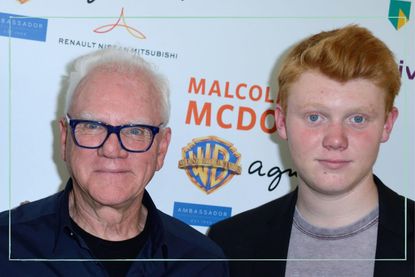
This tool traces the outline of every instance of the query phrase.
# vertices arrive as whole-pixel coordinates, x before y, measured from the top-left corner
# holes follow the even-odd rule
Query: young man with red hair
[[[279,84],[278,103],[275,112],[277,131],[279,136],[288,142],[290,153],[298,175],[298,187],[291,193],[255,209],[247,211],[212,227],[209,236],[222,246],[229,259],[271,259],[271,261],[231,261],[231,276],[414,276],[414,202],[397,194],[384,185],[372,172],[379,150],[380,144],[388,140],[399,111],[393,104],[400,87],[400,74],[392,53],[385,44],[364,28],[354,25],[314,35],[304,40],[292,49],[284,61],[278,78]]]

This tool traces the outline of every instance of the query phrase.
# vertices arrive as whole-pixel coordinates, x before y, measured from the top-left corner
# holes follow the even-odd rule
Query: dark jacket
[[[230,268],[231,276],[284,276],[290,236],[298,191],[297,189],[287,195],[256,208],[237,215],[212,226],[209,232],[209,236],[220,245],[229,259],[274,259],[273,261],[230,261]],[[379,217],[376,256],[374,276],[378,277],[385,276],[415,276],[414,243],[414,202],[399,195],[388,188],[374,175],[374,179],[378,189],[379,199]],[[405,254],[405,245],[407,249]]]
[[[0,213],[0,276],[109,276],[102,263],[97,260],[91,252],[82,237],[77,234],[70,221],[68,206],[69,193],[72,189],[72,183],[68,182],[65,190],[43,199],[20,206],[13,210]],[[148,211],[146,226],[149,231],[149,236],[138,256],[131,266],[126,276],[210,276],[228,276],[228,270],[226,262],[221,261],[217,262],[208,260],[196,261],[186,261],[181,259],[219,259],[224,258],[222,250],[210,240],[200,233],[182,222],[158,210],[154,204],[149,194],[145,192],[143,202]]]

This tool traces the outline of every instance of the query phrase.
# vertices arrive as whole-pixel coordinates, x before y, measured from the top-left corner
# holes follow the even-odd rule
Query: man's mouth
[[[317,159],[318,162],[326,168],[328,169],[335,170],[341,169],[347,166],[351,163],[351,160],[332,159]]]

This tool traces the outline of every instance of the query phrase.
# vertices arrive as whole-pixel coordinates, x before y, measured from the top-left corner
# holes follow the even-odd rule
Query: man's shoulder
[[[297,193],[297,189],[287,195],[262,205],[256,208],[246,211],[213,225],[208,232],[208,236],[222,247],[227,257],[234,259],[245,258],[284,258],[286,254],[284,249],[288,246],[289,234],[291,228]],[[275,248],[279,249],[275,252]]]
[[[401,195],[396,192],[381,182],[379,178],[376,177],[375,180],[378,189],[379,195],[379,204],[382,212],[386,211],[391,214],[395,213],[400,214],[402,210],[406,210],[409,216],[409,218],[413,218],[415,204],[414,200]]]
[[[163,225],[166,241],[170,248],[172,248],[183,254],[184,256],[176,258],[200,258],[221,259],[225,257],[220,247],[209,238],[193,228],[179,220],[171,216],[159,211],[159,215]],[[181,254],[171,254],[173,256]]]
[[[404,207],[405,207],[408,214],[408,218],[411,218],[412,223],[415,219],[414,212],[415,214],[415,201],[409,198],[402,196],[401,196],[404,200]]]
[[[379,192],[379,205],[381,221],[382,226],[387,226],[392,229],[397,228],[401,226],[407,225],[409,235],[413,237],[415,221],[415,202],[411,199],[401,195],[394,191],[388,187],[382,184],[382,186],[378,186]],[[403,216],[406,212],[406,218]]]
[[[11,222],[12,225],[29,224],[34,221],[39,220],[44,217],[47,217],[57,212],[57,203],[60,193],[56,193],[45,198],[31,202],[23,204],[10,210],[7,210],[0,213],[0,227],[8,227]]]

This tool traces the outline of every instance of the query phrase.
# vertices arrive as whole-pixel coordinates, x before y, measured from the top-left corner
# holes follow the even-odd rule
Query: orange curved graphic
[[[143,33],[136,29],[126,24],[124,13],[124,8],[122,8],[120,15],[117,21],[113,24],[107,24],[99,27],[93,30],[96,33],[100,33],[100,34],[109,32],[113,30],[114,28],[118,27],[122,27],[126,29],[131,35],[139,39],[145,39],[146,37]]]

